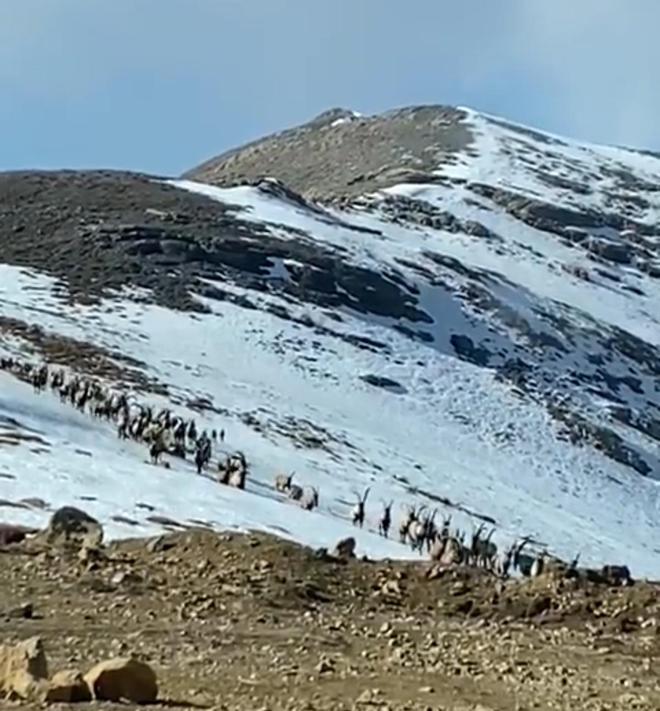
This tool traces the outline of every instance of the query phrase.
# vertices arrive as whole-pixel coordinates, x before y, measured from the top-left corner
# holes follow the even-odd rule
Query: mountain
[[[172,408],[206,428],[226,429],[226,451],[243,450],[251,466],[246,493],[194,475],[189,465],[173,459],[168,470],[147,464],[145,446],[117,440],[114,429],[0,372],[0,493],[19,522],[41,523],[47,511],[20,501],[37,495],[50,507],[81,500],[120,538],[160,528],[164,521],[260,529],[320,547],[353,530],[349,518],[356,491],[371,486],[366,527],[357,537],[359,551],[374,556],[411,557],[410,548],[374,533],[381,500],[394,500],[397,519],[404,503],[436,507],[463,531],[484,522],[495,527],[494,540],[500,547],[523,535],[565,559],[580,553],[585,563],[624,562],[638,575],[654,575],[660,563],[658,482],[660,474],[660,158],[652,154],[567,140],[464,108],[428,107],[405,108],[372,117],[337,108],[301,126],[223,154],[177,179],[107,171],[0,174],[0,355],[63,365],[128,390],[141,401]],[[272,486],[275,474],[291,470],[302,485],[318,486],[321,506],[311,513],[284,501]]]

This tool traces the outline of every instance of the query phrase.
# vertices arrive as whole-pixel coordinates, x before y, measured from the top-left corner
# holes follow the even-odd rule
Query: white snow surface
[[[611,213],[618,198],[643,195],[648,205],[641,205],[629,216],[642,223],[657,224],[660,220],[660,195],[656,188],[660,178],[660,157],[629,149],[581,142],[534,129],[463,107],[468,116],[466,122],[476,139],[470,155],[463,154],[461,162],[439,169],[441,174],[510,189],[516,193],[570,208],[592,208]],[[634,184],[626,184],[622,179],[621,171],[632,173],[638,182]],[[548,181],[544,176],[549,176],[551,181],[569,180],[566,188]]]
[[[541,404],[520,398],[490,370],[458,360],[450,344],[451,334],[466,334],[498,353],[510,352],[523,339],[516,330],[473,311],[462,295],[468,278],[441,269],[423,256],[428,250],[449,257],[482,274],[497,298],[541,331],[546,327],[539,311],[565,317],[583,330],[555,366],[558,380],[571,368],[587,368],[585,354],[597,349],[603,329],[619,327],[656,346],[660,345],[660,288],[657,281],[631,267],[607,267],[620,280],[615,283],[595,276],[589,283],[566,274],[566,265],[593,267],[585,256],[544,233],[522,224],[485,199],[469,199],[461,185],[400,185],[365,199],[365,210],[329,211],[329,219],[251,187],[219,188],[179,179],[169,184],[237,207],[241,218],[258,222],[281,240],[301,239],[299,231],[339,252],[352,264],[401,273],[419,291],[419,304],[434,320],[423,328],[434,337],[430,344],[413,340],[392,327],[417,325],[342,309],[340,322],[326,309],[309,304],[293,306],[273,293],[253,292],[236,283],[222,283],[224,290],[248,295],[256,305],[285,304],[294,315],[309,318],[319,329],[226,302],[202,299],[212,313],[187,314],[133,301],[127,291],[93,306],[69,306],[55,280],[28,270],[0,264],[0,314],[137,358],[144,372],[167,386],[176,411],[187,416],[186,398],[205,397],[228,413],[195,415],[203,427],[227,430],[226,450],[244,450],[252,467],[247,492],[236,491],[194,474],[191,466],[173,459],[170,471],[146,463],[146,448],[117,440],[112,426],[75,412],[48,393],[37,395],[28,387],[0,373],[0,499],[11,501],[38,496],[54,507],[65,504],[81,505],[104,522],[111,537],[122,537],[160,530],[140,503],[154,507],[154,514],[183,522],[202,521],[215,528],[261,529],[314,546],[330,546],[344,535],[356,535],[359,553],[375,557],[410,557],[410,549],[373,533],[382,500],[394,499],[397,519],[400,504],[423,503],[453,517],[453,524],[468,530],[485,516],[495,520],[498,545],[528,534],[557,554],[570,559],[579,551],[585,564],[627,563],[635,575],[657,577],[660,566],[660,504],[657,479],[640,476],[590,447],[577,447],[557,437],[556,424]],[[660,160],[630,151],[586,145],[536,133],[531,135],[471,111],[467,118],[476,136],[475,154],[437,172],[502,187],[572,208],[607,209],[608,192],[617,189],[616,167],[624,165],[646,180],[660,182]],[[441,208],[462,220],[475,220],[503,238],[498,244],[464,234],[390,222],[380,207],[387,195],[409,197]],[[299,484],[319,487],[321,506],[307,513],[284,501],[271,487],[275,474],[294,470]],[[355,491],[371,485],[366,529],[356,533],[348,519]],[[548,185],[537,172],[541,162],[554,174],[590,181],[588,195]],[[649,373],[638,372],[641,393],[623,392],[629,404],[658,403],[658,384]],[[43,523],[49,512],[8,507],[2,516],[27,523]],[[383,351],[360,349],[331,333],[371,337],[389,347]],[[371,387],[359,376],[376,373],[402,385],[399,392]],[[660,221],[660,192],[634,218],[642,222]],[[295,260],[274,259],[267,279],[285,281]],[[29,353],[27,343],[16,337],[0,341],[0,355]],[[431,284],[402,264],[408,262],[434,269],[444,280]],[[636,434],[638,447],[656,465],[660,458],[657,443]],[[3,443],[3,432],[36,433],[43,442]],[[295,443],[300,432],[311,433],[324,444],[313,449]],[[601,419],[608,417],[591,394],[576,390]],[[429,500],[427,494],[450,499],[460,510]],[[381,231],[378,235],[346,228],[346,223]],[[260,422],[260,432],[244,423],[246,413]],[[140,393],[140,399],[160,405],[163,399]],[[118,516],[138,521],[133,526],[114,519]]]

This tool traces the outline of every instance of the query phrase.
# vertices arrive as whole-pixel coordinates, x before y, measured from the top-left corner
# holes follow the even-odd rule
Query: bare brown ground
[[[165,550],[156,550],[144,539],[110,545],[106,559],[94,564],[80,562],[74,554],[18,546],[0,551],[0,621],[3,643],[41,634],[53,670],[75,667],[84,670],[103,658],[134,651],[153,664],[160,678],[162,708],[191,708],[263,710],[343,709],[460,709],[510,711],[514,709],[658,709],[658,588],[646,583],[615,589],[544,578],[531,582],[510,581],[503,585],[482,572],[457,568],[429,581],[426,564],[322,560],[313,551],[263,535],[221,535],[197,531],[164,536]]]

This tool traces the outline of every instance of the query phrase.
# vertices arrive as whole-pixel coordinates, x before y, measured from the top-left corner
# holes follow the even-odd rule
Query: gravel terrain
[[[570,709],[608,710],[655,709],[660,703],[657,669],[659,648],[657,587],[643,582],[628,588],[608,588],[546,575],[532,582],[498,581],[484,572],[462,568],[435,572],[430,580],[428,564],[324,560],[311,551],[261,535],[215,535],[198,530],[111,545],[92,560],[63,549],[40,548],[28,543],[0,548],[0,612],[4,643],[41,635],[52,669],[88,668],[98,660],[133,652],[153,665],[159,677],[161,708],[309,710],[388,709],[392,711],[442,709],[491,711]],[[107,703],[93,708],[116,708]]]

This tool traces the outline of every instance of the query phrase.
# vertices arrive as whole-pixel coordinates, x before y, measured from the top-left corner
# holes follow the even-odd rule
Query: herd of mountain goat
[[[64,369],[50,367],[46,364],[34,365],[11,358],[0,358],[0,369],[30,383],[38,393],[49,389],[63,402],[68,403],[80,411],[114,424],[119,439],[129,439],[147,446],[152,464],[159,465],[164,455],[185,460],[191,455],[198,474],[208,475],[208,469],[215,469],[217,480],[220,484],[244,490],[250,469],[243,453],[238,451],[218,457],[213,465],[214,448],[225,441],[225,430],[200,431],[194,418],[184,419],[165,407],[157,411],[136,401],[133,397],[106,387],[93,379],[66,373]],[[436,523],[438,509],[430,510],[424,505],[405,505],[395,532],[402,544],[406,544],[421,555],[426,554],[432,562],[445,566],[468,565],[482,568],[501,578],[508,578],[515,570],[524,576],[536,577],[550,567],[559,566],[568,571],[577,570],[578,556],[569,564],[543,551],[534,553],[522,551],[532,540],[526,537],[500,550],[493,540],[494,528],[486,531],[484,522],[474,528],[468,540],[465,530],[451,529],[451,515],[443,516],[440,524]],[[305,510],[311,511],[319,506],[319,491],[315,486],[303,487],[293,481],[295,474],[277,474],[274,481],[274,490]],[[355,502],[350,512],[350,520],[354,526],[362,528],[367,520],[366,507],[370,489],[355,493]],[[392,532],[393,520],[392,513],[393,501],[382,501],[377,520],[377,529],[380,536],[389,537]],[[630,581],[626,566],[605,566],[614,569],[620,584]],[[350,538],[345,541],[352,542],[351,551],[356,543]],[[169,467],[169,461],[163,461],[162,466]]]

